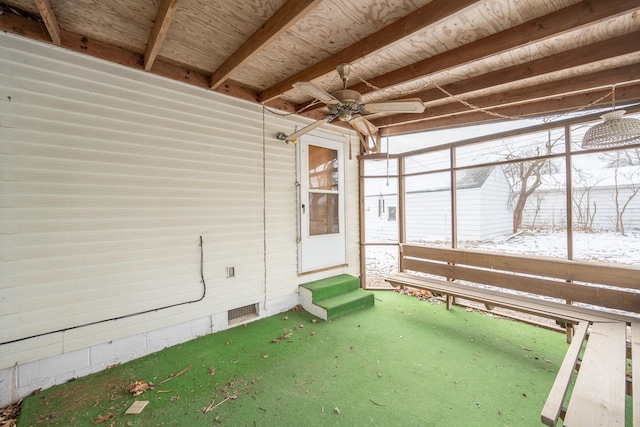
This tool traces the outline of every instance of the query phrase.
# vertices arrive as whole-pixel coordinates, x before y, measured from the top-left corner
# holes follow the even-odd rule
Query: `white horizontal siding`
[[[303,121],[266,113],[257,105],[8,34],[0,34],[0,315],[0,342],[198,299],[202,292],[199,237],[203,238],[206,298],[200,302],[0,346],[1,368],[211,316],[233,308],[297,293],[297,285],[317,277],[346,272],[358,274],[358,228],[357,159],[348,160],[349,267],[307,276],[297,275],[296,216],[296,169],[295,146],[277,141],[276,132],[290,132]],[[317,129],[322,135],[346,140],[333,130]],[[225,278],[227,266],[235,266],[236,278]]]
[[[566,195],[556,190],[546,190],[535,193],[543,199],[538,209],[535,197],[529,199],[523,213],[523,224],[527,226],[533,225],[535,215],[535,226],[553,227],[558,226],[566,227]],[[615,187],[611,186],[590,189],[589,202],[590,215],[594,215],[592,227],[598,229],[615,230],[616,216]],[[633,196],[625,210],[623,217],[623,221],[626,231],[640,230],[640,196]],[[633,189],[628,185],[620,185],[618,189],[619,195],[619,208],[621,209],[633,194]],[[586,198],[580,209],[576,206],[574,201],[573,211],[574,225],[585,225],[576,223],[580,214],[578,210],[583,209],[583,216],[586,216]],[[579,195],[579,190],[575,193]]]

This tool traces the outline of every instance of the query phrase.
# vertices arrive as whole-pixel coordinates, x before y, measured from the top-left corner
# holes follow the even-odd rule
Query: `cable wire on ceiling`
[[[525,119],[531,117],[523,116],[510,116],[495,112],[482,107],[477,106],[448,91],[434,81],[430,80],[431,84],[450,98],[462,104],[475,111],[481,112],[495,117],[513,120]],[[597,104],[609,97],[612,97],[614,92],[614,87],[610,91],[601,97],[593,101],[588,104],[571,111],[565,113],[565,115],[575,113],[581,111]]]

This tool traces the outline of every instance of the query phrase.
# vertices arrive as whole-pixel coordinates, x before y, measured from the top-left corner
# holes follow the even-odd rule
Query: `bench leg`
[[[451,310],[454,302],[454,297],[450,295],[447,295],[446,298],[446,304],[447,310]]]
[[[565,324],[566,336],[566,342],[569,344],[571,344],[573,338],[574,330],[573,325],[572,325],[568,323]]]

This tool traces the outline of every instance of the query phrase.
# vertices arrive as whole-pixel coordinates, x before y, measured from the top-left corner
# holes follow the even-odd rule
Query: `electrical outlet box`
[[[230,278],[235,277],[235,267],[227,267],[227,278]]]

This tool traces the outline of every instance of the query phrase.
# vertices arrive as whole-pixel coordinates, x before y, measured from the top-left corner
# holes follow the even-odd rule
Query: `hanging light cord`
[[[487,114],[495,117],[513,120],[523,119],[524,118],[529,118],[525,116],[511,116],[492,111],[482,107],[480,107],[469,102],[456,95],[452,94],[433,80],[430,82],[439,90],[445,94],[450,98],[455,100],[473,110]],[[569,114],[581,111],[599,103],[608,97],[611,96],[615,105],[615,84],[610,91],[599,98],[583,106],[564,114]]]

